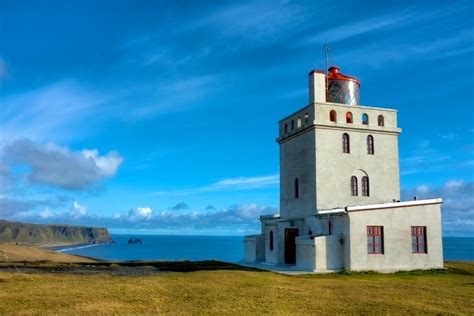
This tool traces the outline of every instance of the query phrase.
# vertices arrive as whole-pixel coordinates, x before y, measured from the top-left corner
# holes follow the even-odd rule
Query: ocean
[[[117,243],[111,244],[88,245],[61,247],[55,247],[54,250],[66,253],[90,257],[99,259],[120,261],[133,260],[207,260],[212,259],[230,262],[239,262],[243,257],[244,246],[243,243],[243,236],[178,236],[156,235],[123,235],[113,234],[112,238]],[[443,242],[444,260],[469,260],[474,261],[474,237],[444,237]],[[142,240],[143,244],[127,244],[130,237],[135,237]]]

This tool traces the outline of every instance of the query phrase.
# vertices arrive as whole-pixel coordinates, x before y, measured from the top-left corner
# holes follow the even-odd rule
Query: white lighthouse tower
[[[262,234],[245,237],[245,261],[264,262],[279,265],[284,264],[311,271],[331,271],[343,269],[362,270],[389,270],[431,268],[442,267],[441,227],[440,210],[441,199],[418,201],[400,202],[398,139],[401,130],[397,125],[397,110],[360,105],[360,82],[356,78],[341,74],[338,67],[329,67],[327,76],[323,71],[314,70],[309,73],[309,104],[279,121],[279,134],[277,141],[280,147],[280,214],[261,217]]]

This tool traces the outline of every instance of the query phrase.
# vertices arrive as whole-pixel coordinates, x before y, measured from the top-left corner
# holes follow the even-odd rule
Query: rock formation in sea
[[[141,244],[144,242],[141,239],[137,238],[130,238],[128,241],[129,244]]]

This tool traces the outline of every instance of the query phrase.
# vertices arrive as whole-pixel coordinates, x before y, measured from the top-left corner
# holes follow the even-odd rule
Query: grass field
[[[35,247],[23,246],[12,244],[4,243],[0,243],[0,262],[35,261],[46,260],[50,261],[71,263],[72,262],[87,262],[91,263],[96,261],[91,259],[82,257],[60,253],[41,248]]]
[[[303,315],[324,314],[457,314],[474,315],[474,263],[459,263],[448,263],[449,269],[444,271],[419,271],[390,274],[368,273],[290,276],[266,272],[239,270],[224,270],[158,273],[144,276],[115,276],[108,273],[88,274],[56,273],[34,273],[0,272],[0,314],[127,314],[299,314]]]

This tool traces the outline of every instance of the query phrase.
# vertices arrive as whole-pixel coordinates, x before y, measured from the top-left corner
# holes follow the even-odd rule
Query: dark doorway
[[[296,249],[295,238],[299,235],[298,230],[299,229],[295,229],[291,228],[293,229],[285,229],[285,264],[295,264],[296,262]]]

